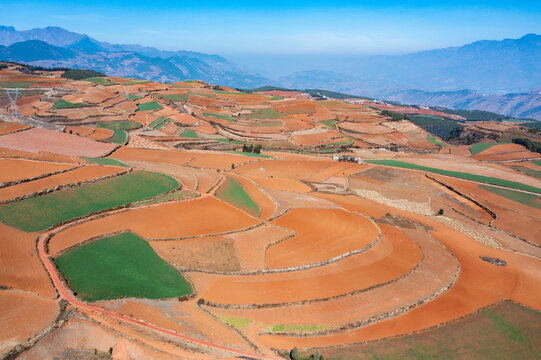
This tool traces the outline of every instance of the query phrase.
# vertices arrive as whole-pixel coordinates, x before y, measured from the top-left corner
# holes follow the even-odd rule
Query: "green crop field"
[[[473,174],[428,167],[394,160],[367,160],[366,162],[368,163],[398,167],[426,171],[449,176],[496,185],[522,190],[530,191],[541,194],[541,189],[531,186],[511,181],[496,178]]]
[[[514,201],[531,207],[536,208],[541,210],[541,200],[540,196],[537,196],[533,194],[525,193],[512,190],[483,185],[479,185],[479,188],[485,190]]]
[[[324,146],[338,146],[343,145],[347,146],[353,144],[353,141],[350,139],[348,137],[346,141],[336,142],[324,144]]]
[[[249,327],[252,324],[253,320],[248,318],[237,317],[231,316],[218,316],[219,319],[223,321],[229,325],[238,329],[241,329]]]
[[[141,201],[136,203],[136,205],[143,205],[155,203],[171,201],[178,200],[184,200],[192,198],[199,196],[197,192],[189,190],[183,189],[178,191],[164,195],[148,200]]]
[[[245,143],[236,140],[221,138],[216,138],[218,139],[214,139],[214,140],[222,142],[238,144],[238,145],[242,145]]]
[[[186,94],[174,94],[160,95],[162,94],[155,95],[155,97],[172,101],[185,102],[188,100],[189,94],[190,93]]]
[[[105,128],[113,130],[130,130],[137,129],[142,127],[141,123],[134,121],[124,120],[122,121],[118,121],[102,122],[97,125],[97,126],[101,128]]]
[[[541,160],[537,160],[533,161],[530,161],[536,165],[541,166]]]
[[[99,158],[81,157],[85,162],[90,164],[107,165],[125,167],[131,167],[115,159],[111,158]]]
[[[212,113],[205,112],[201,114],[205,116],[212,117],[222,119],[231,122],[236,122],[236,119],[226,115],[213,113]]]
[[[92,82],[94,83],[105,86],[115,85],[116,83],[111,80],[107,78],[101,77],[90,77],[83,80],[86,81]]]
[[[447,325],[425,332],[366,344],[346,345],[330,349],[320,349],[326,360],[423,360],[434,359],[457,360],[469,359],[484,360],[506,360],[510,359],[533,360],[539,360],[541,352],[541,313],[511,302],[505,302]],[[302,353],[301,359],[308,358],[308,354]]]
[[[322,124],[331,129],[336,129],[336,120],[330,119],[328,120],[319,122]]]
[[[154,128],[164,122],[166,119],[165,117],[161,117],[157,119],[152,122],[149,126],[149,127]]]
[[[128,82],[120,84],[125,86],[128,85],[133,85],[149,83],[151,81],[149,80],[135,80]]]
[[[277,96],[271,96],[270,99],[270,101],[283,100],[284,98],[285,97]]]
[[[171,121],[173,121],[168,118],[164,118],[166,119],[154,127],[154,129],[159,130],[171,122]]]
[[[124,144],[127,140],[127,134],[125,131],[121,130],[113,130],[114,132],[114,134],[110,137],[106,139],[100,140],[100,141],[118,144]]]
[[[489,148],[495,145],[500,145],[509,144],[507,143],[478,143],[480,144],[476,144],[470,147],[470,151],[472,155],[472,156],[476,155]]]
[[[132,100],[133,101],[138,100],[144,97],[142,96],[140,96],[128,94],[126,97],[128,100]]]
[[[139,104],[138,103],[138,107],[137,111],[150,111],[162,109],[162,106],[156,101],[153,101],[145,103]]]
[[[245,211],[253,216],[258,217],[260,213],[260,210],[258,206],[237,181],[231,177],[227,177],[222,185],[216,193],[216,196],[222,200],[231,204]]]
[[[154,299],[171,298],[190,294],[193,292],[191,284],[171,265],[161,259],[147,242],[136,235],[129,232],[97,240],[68,251],[55,259],[56,264],[74,291],[78,296],[87,301],[94,301],[126,297],[133,297]]]
[[[0,207],[0,220],[7,225],[29,232],[41,231],[57,223],[84,216],[91,213],[146,199],[177,188],[180,184],[173,178],[165,175],[144,171],[137,171],[124,175],[106,179],[65,190],[58,191],[8,204]]]
[[[181,137],[190,138],[197,138],[197,134],[191,129],[185,128],[182,134],[181,133]]]
[[[214,90],[215,93],[220,94],[226,94],[243,95],[257,95],[255,94],[246,92],[232,91]]]
[[[15,82],[17,81],[0,81],[0,88],[26,88],[30,86],[30,85],[34,83],[33,81]]]
[[[512,168],[528,175],[536,178],[541,179],[541,170],[534,170],[526,167],[520,166],[512,166]]]
[[[244,119],[276,119],[283,118],[284,115],[278,112],[271,108],[267,108],[265,109],[260,109],[254,110],[251,114],[247,115],[240,116]]]
[[[53,107],[55,109],[59,109],[74,108],[85,107],[89,105],[83,102],[79,103],[72,103],[62,99],[60,99],[56,101]]]
[[[226,151],[224,152],[230,153],[239,154],[250,157],[263,158],[272,158],[272,156],[263,154],[250,152],[234,151]]]
[[[330,329],[333,327],[328,324],[304,324],[300,325],[294,324],[278,324],[265,328],[265,331],[272,332],[300,333],[321,331]]]
[[[445,148],[446,146],[441,140],[436,138],[431,134],[427,134],[427,139],[430,143],[441,146],[441,147]]]

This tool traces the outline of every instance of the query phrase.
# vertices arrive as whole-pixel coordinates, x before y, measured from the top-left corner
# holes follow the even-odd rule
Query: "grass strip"
[[[238,154],[250,157],[263,158],[272,158],[272,156],[268,155],[249,152],[235,151],[226,151],[224,152]]]
[[[91,77],[83,80],[83,81],[87,81],[91,82],[104,86],[116,85],[117,83],[107,78],[101,77]]]
[[[200,195],[196,192],[184,189],[177,191],[166,195],[160,196],[150,200],[147,200],[136,203],[136,205],[143,205],[162,202],[178,200],[183,200],[193,198],[198,196]]]
[[[138,104],[138,108],[137,111],[152,111],[162,109],[162,106],[156,101],[152,101],[150,102]]]
[[[480,182],[522,190],[533,192],[541,194],[541,189],[531,186],[507,180],[479,175],[461,172],[440,169],[413,164],[395,160],[368,160],[365,162],[374,164],[391,166],[409,169],[421,170],[444,175]]]
[[[231,326],[238,329],[243,329],[248,327],[252,324],[253,320],[248,318],[237,317],[231,316],[218,316],[219,319]]]
[[[154,299],[171,298],[191,294],[193,290],[191,284],[172,266],[159,257],[147,242],[131,232],[128,232],[96,240],[66,252],[55,259],[56,264],[78,296],[87,301],[94,301],[125,297],[133,297]]]
[[[53,107],[55,109],[59,109],[74,108],[85,107],[89,105],[83,102],[79,103],[72,103],[62,99],[60,99],[56,101]]]
[[[540,197],[532,194],[520,192],[509,189],[500,188],[489,186],[483,185],[479,185],[479,188],[488,191],[497,195],[511,200],[531,207],[536,208],[541,210],[541,201]]]
[[[258,217],[260,214],[260,210],[258,206],[250,196],[246,192],[242,186],[234,179],[230,177],[226,177],[226,179],[222,185],[216,193],[216,196],[222,200],[247,212],[253,216]]]
[[[85,157],[81,157],[85,162],[91,164],[106,165],[115,166],[126,167],[130,167],[130,166],[112,158],[97,158]]]
[[[173,177],[145,171],[137,171],[124,175],[110,178],[64,190],[58,191],[8,204],[0,207],[0,221],[8,225],[27,232],[34,232],[44,230],[55,224],[107,209],[143,200],[177,188],[179,184]]]
[[[218,118],[224,120],[231,122],[236,122],[236,119],[226,115],[213,113],[204,112],[202,115],[210,117]]]
[[[478,143],[480,144],[476,144],[470,147],[470,151],[472,155],[472,156],[476,155],[489,148],[496,145],[500,145],[509,144],[507,143]]]
[[[123,120],[121,121],[116,121],[104,122],[98,123],[98,127],[102,128],[106,128],[112,130],[132,130],[137,129],[142,127],[142,124],[135,121]]]
[[[190,138],[197,138],[197,134],[191,129],[185,128],[182,134],[181,133],[181,137]]]
[[[431,134],[427,134],[427,139],[430,143],[441,146],[443,148],[447,147],[442,141],[442,140],[436,138]]]
[[[123,144],[126,142],[127,138],[127,134],[125,131],[121,130],[113,130],[114,132],[112,136],[106,139],[103,139],[99,141],[119,144]]]
[[[0,81],[0,88],[27,88],[32,84],[36,82],[30,81],[26,82],[8,81]]]

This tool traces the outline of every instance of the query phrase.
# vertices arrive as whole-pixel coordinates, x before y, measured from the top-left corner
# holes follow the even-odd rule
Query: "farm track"
[[[64,286],[57,273],[56,268],[48,256],[46,249],[46,236],[42,235],[38,240],[38,254],[46,269],[52,281],[60,296],[77,308],[88,310],[102,314],[112,318],[132,324],[138,325],[157,332],[168,335],[199,345],[205,346],[237,355],[259,359],[273,359],[270,357],[244,351],[202,340],[195,338],[167,329],[126,316],[120,315],[110,311],[81,302],[72,296]]]

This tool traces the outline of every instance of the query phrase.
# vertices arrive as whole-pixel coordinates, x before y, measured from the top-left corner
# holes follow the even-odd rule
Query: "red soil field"
[[[78,163],[83,162],[77,157],[67,156],[49,153],[47,152],[41,152],[35,153],[23,151],[4,148],[0,146],[0,158],[14,158],[35,160],[52,162],[69,163]]]
[[[401,236],[399,230],[395,229],[386,231],[381,241],[377,245],[366,251],[327,265],[300,271],[244,276],[218,276],[193,273],[189,274],[196,284],[200,282],[209,284],[208,290],[202,290],[201,296],[208,301],[220,304],[272,304],[294,302],[333,297],[393,280],[411,271],[422,260],[422,254],[418,246],[405,236]]]
[[[362,170],[366,169],[370,167],[370,165],[363,165],[346,162],[335,162],[328,167],[320,171],[313,174],[305,179],[306,181],[313,182],[322,182],[334,176],[341,177],[345,177]]]
[[[56,293],[44,268],[36,252],[36,239],[34,235],[23,232],[0,223],[0,233],[2,237],[2,241],[0,241],[0,260],[2,264],[0,267],[0,284],[7,287],[32,292],[46,298],[51,298],[55,297]]]
[[[0,136],[0,146],[18,150],[33,152],[46,151],[62,155],[75,156],[100,157],[112,151],[116,145],[107,143],[102,143],[74,135],[38,128],[32,128],[30,129],[6,135]]]
[[[270,190],[286,191],[290,192],[303,193],[307,193],[313,191],[310,187],[298,180],[287,178],[271,178],[259,176],[255,176],[251,175],[250,179],[254,180],[257,184],[263,188]]]
[[[0,353],[3,353],[12,347],[27,340],[35,334],[44,330],[53,323],[56,318],[59,309],[57,304],[53,301],[40,298],[34,295],[14,292],[10,291],[2,291],[0,294],[0,307],[2,310],[0,313]]]
[[[343,208],[349,211],[355,212],[359,212],[371,217],[375,218],[379,218],[385,215],[391,208],[381,204],[355,196],[349,195],[348,196],[323,193],[314,193],[311,195],[330,201]]]
[[[236,167],[242,164],[249,162],[257,162],[260,160],[256,158],[247,157],[242,155],[237,155],[227,154],[216,152],[199,152],[197,156],[186,164],[187,166],[199,168],[214,169],[221,169],[223,170],[231,168],[233,163]]]
[[[117,212],[109,216],[86,222],[80,225],[68,228],[55,236],[51,240],[49,249],[51,254],[57,253],[66,248],[92,237],[99,235],[127,229],[143,237],[153,239],[163,239],[195,236],[209,234],[213,234],[243,229],[256,225],[258,221],[250,217],[240,210],[209,196],[189,200],[162,204]]]
[[[332,162],[329,160],[304,160],[297,161],[267,160],[263,162],[250,164],[243,166],[235,170],[235,172],[248,177],[257,176],[286,178],[303,179],[320,170],[328,166]]]
[[[325,301],[298,305],[256,309],[233,309],[223,310],[216,308],[209,308],[212,312],[253,319],[257,323],[263,323],[259,329],[276,324],[324,324],[338,327],[369,319],[376,316],[403,308],[424,300],[430,296],[451,283],[457,273],[457,262],[433,239],[423,230],[407,230],[410,237],[415,239],[422,249],[424,257],[419,267],[406,276],[395,281],[370,290]],[[393,231],[390,226],[382,225],[382,229]],[[398,236],[407,237],[400,233],[396,233],[392,236]]]
[[[0,167],[2,170],[0,173],[0,184],[3,183],[28,179],[46,175],[57,172],[74,168],[73,164],[47,162],[23,159],[0,159]]]
[[[75,184],[81,182],[86,182],[95,179],[121,173],[126,171],[126,168],[109,166],[87,165],[86,166],[66,172],[50,176],[40,179],[22,183],[4,188],[0,188],[0,202],[20,197],[26,195],[69,184]]]
[[[172,164],[183,165],[195,157],[198,153],[178,150],[165,150],[143,149],[130,148],[126,147],[121,147],[113,153],[110,157],[120,160],[131,161],[129,160]]]
[[[95,129],[91,127],[77,126],[66,126],[64,130],[65,133],[71,133],[79,136],[86,137],[91,134],[95,131]]]
[[[272,222],[273,224],[295,231],[297,236],[268,248],[266,256],[266,263],[269,268],[283,268],[294,267],[316,263],[356,250],[363,248],[377,239],[379,232],[375,225],[369,220],[362,216],[339,209],[293,209]]]
[[[267,196],[262,192],[255,183],[246,178],[238,176],[232,176],[243,188],[246,192],[255,202],[261,210],[260,217],[262,219],[267,219],[272,216],[276,208],[276,204]]]

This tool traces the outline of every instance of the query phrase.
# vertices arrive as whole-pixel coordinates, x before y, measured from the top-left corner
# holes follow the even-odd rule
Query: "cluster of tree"
[[[414,115],[407,116],[411,122],[427,131],[436,136],[443,139],[447,137],[454,130],[462,127],[458,122],[447,118],[443,118],[432,116]]]
[[[79,69],[67,69],[61,76],[65,78],[68,78],[74,80],[80,80],[89,78],[94,77],[106,77],[106,75],[102,73],[93,70]]]
[[[455,143],[459,142],[462,144],[469,145],[477,143],[481,141],[482,137],[479,133],[470,132],[466,132],[463,127],[459,127],[452,130],[448,135],[444,137],[444,140],[448,142],[455,142]]]
[[[255,145],[249,144],[243,144],[243,152],[247,152],[259,154],[261,152],[262,148],[263,147],[259,144]]]
[[[289,356],[291,360],[299,360],[301,359],[299,353],[298,349],[299,348],[295,347],[290,351],[290,355]],[[324,360],[324,356],[318,351],[320,350],[316,350],[316,352],[310,355],[308,359],[311,360]]]
[[[390,117],[391,118],[390,121],[396,121],[405,120],[409,120],[408,116],[405,115],[400,113],[388,110],[382,110],[381,113],[381,115]]]
[[[348,162],[357,163],[358,161],[358,159],[352,156],[348,155],[344,155],[340,156],[337,156],[337,160],[341,162]]]
[[[465,110],[443,109],[436,107],[432,109],[443,111],[448,114],[456,115],[461,116],[465,118],[469,121],[487,121],[492,120],[499,121],[510,117],[504,115],[486,111],[476,110]]]
[[[525,147],[530,151],[534,152],[541,153],[541,142],[532,141],[532,140],[525,138],[513,138],[512,141],[513,143],[521,145]]]

